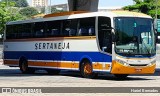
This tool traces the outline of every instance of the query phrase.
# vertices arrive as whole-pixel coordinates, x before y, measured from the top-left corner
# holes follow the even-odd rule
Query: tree
[[[33,7],[26,7],[22,9],[19,11],[20,14],[29,18],[30,18],[35,15],[39,14],[38,10]]]
[[[4,2],[15,2],[15,7],[27,7],[28,5],[28,4],[27,0],[1,0]]]
[[[0,2],[0,34],[4,34],[3,33],[5,29],[5,24],[10,21],[21,20],[23,19],[23,16],[18,13],[17,9],[13,8],[14,4],[15,6],[14,2],[7,2],[9,3],[4,2]],[[11,7],[6,7],[9,6]]]
[[[152,16],[153,17],[155,17],[156,11],[155,12],[156,9],[155,0],[142,0],[144,1],[140,0],[133,0],[135,3],[135,5],[132,5],[126,6],[123,8],[124,10],[135,11],[141,12]],[[158,15],[160,15],[160,9],[158,9]],[[160,2],[157,3],[159,3],[158,6],[160,3]]]

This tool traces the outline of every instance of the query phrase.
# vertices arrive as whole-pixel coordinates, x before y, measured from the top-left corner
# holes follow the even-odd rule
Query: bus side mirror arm
[[[105,52],[105,50],[108,48],[106,47],[102,47],[102,51]]]
[[[115,32],[112,32],[112,42],[116,42],[118,39],[118,38],[115,34]]]
[[[157,44],[158,42],[158,32],[156,28],[155,30],[155,40]]]

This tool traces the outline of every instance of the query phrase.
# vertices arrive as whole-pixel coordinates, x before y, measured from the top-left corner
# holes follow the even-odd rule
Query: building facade
[[[48,6],[48,0],[32,0],[32,5],[31,3],[32,7],[41,7]]]
[[[52,7],[56,8],[58,10],[68,11],[68,4],[59,4],[57,5],[52,5]]]

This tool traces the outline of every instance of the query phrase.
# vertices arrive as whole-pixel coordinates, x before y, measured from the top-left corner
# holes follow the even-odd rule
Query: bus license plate
[[[141,72],[143,70],[140,68],[136,68],[135,71],[137,72]]]

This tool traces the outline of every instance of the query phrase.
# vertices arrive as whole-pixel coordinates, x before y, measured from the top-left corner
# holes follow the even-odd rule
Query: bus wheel
[[[35,71],[35,69],[29,68],[28,69],[28,64],[27,60],[24,59],[20,61],[20,69],[23,74],[34,73]]]
[[[47,71],[49,75],[58,75],[60,72],[60,70],[49,69],[45,70]]]
[[[128,75],[129,74],[114,74],[115,77],[119,79],[126,79]]]
[[[80,70],[82,77],[87,78],[94,78],[98,76],[98,74],[94,73],[93,74],[93,70],[92,66],[89,61],[85,60],[84,62],[83,60]]]

